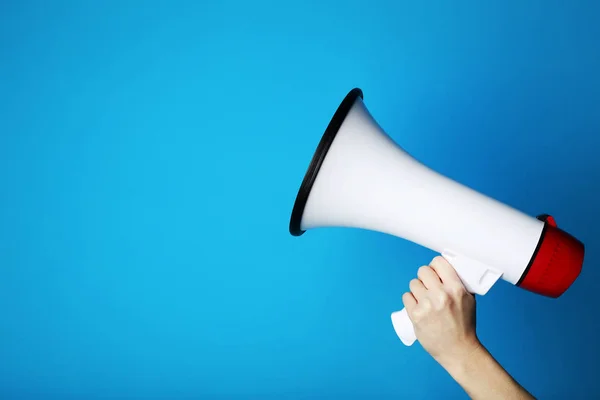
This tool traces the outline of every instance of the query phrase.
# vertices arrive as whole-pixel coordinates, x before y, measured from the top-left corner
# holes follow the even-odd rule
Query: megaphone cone
[[[578,276],[583,264],[584,248],[582,243],[556,226],[553,218],[549,216],[531,217],[516,209],[474,190],[435,171],[418,161],[391,139],[369,113],[363,101],[363,93],[358,87],[348,93],[337,109],[320,141],[299,189],[290,219],[289,230],[292,235],[299,236],[309,229],[321,227],[344,227],[365,229],[390,234],[410,241],[438,252],[448,260],[470,292],[483,296],[499,278],[533,292],[550,297],[558,297],[568,289]],[[404,311],[392,314],[394,329],[404,344],[410,345],[415,339],[410,320]]]

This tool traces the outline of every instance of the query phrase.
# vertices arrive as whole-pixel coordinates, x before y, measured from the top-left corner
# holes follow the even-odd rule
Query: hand
[[[475,297],[467,291],[452,266],[443,257],[439,256],[433,259],[429,266],[421,266],[418,271],[418,279],[413,279],[410,283],[410,292],[404,294],[402,298],[405,307],[414,327],[417,338],[426,351],[443,366],[447,368],[453,363],[460,363],[481,347],[475,328]]]
[[[438,256],[431,261],[430,265],[419,268],[418,277],[410,282],[410,292],[404,294],[402,300],[414,327],[417,339],[429,354],[456,380],[472,399],[477,400],[536,399],[514,379],[508,373],[481,344],[476,334],[475,325],[475,298],[466,289],[452,266],[443,257]]]

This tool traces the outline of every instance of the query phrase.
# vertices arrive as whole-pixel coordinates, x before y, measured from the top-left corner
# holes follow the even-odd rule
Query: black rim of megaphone
[[[347,115],[357,98],[363,99],[363,91],[359,88],[354,88],[348,93],[339,106],[327,127],[317,147],[301,185],[297,195],[291,216],[289,228],[290,233],[294,236],[301,236],[305,231],[301,229],[301,222],[306,203],[310,194],[312,187],[330,147]]]

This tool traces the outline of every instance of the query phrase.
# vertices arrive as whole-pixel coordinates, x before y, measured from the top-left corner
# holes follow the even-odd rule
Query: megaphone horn
[[[346,95],[333,116],[320,141],[307,170],[296,197],[288,228],[292,236],[301,236],[306,230],[321,227],[343,227],[364,229],[381,232],[405,239],[440,253],[453,267],[470,293],[484,295],[500,279],[527,290],[548,297],[558,297],[566,291],[578,277],[582,268],[584,256],[584,244],[558,227],[553,217],[546,215],[533,217],[470,188],[443,175],[422,164],[391,139],[375,120],[364,105],[362,89],[355,88]],[[392,323],[397,335],[405,345],[411,345],[416,339],[412,323],[405,309],[391,314]]]

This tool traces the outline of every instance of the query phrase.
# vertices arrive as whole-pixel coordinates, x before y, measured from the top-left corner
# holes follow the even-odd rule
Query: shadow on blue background
[[[600,47],[599,7],[593,1],[551,2],[316,2],[288,5],[277,2],[0,2],[0,392],[2,398],[413,398],[466,398],[462,391],[419,345],[404,348],[392,330],[388,314],[402,307],[401,296],[418,267],[436,254],[407,241],[373,232],[339,229],[314,230],[297,239],[288,235],[288,221],[296,192],[321,134],[344,95],[355,85],[363,89],[367,106],[385,130],[414,156],[440,172],[530,214],[553,213],[560,226],[586,243],[586,260],[581,276],[561,299],[547,299],[502,283],[478,301],[478,330],[484,343],[514,377],[539,398],[590,398],[598,396],[597,298],[600,183]]]

